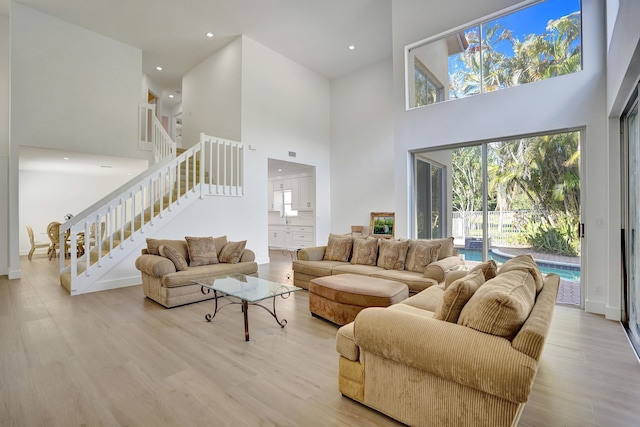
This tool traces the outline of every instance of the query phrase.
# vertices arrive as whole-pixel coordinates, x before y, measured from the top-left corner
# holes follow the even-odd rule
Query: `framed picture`
[[[370,229],[370,234],[375,237],[392,238],[394,237],[394,232],[395,214],[387,212],[371,212]]]

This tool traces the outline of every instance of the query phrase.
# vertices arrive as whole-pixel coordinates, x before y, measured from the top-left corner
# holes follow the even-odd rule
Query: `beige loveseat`
[[[446,272],[465,262],[458,257],[458,252],[454,247],[452,238],[428,240],[399,240],[355,237],[331,234],[327,245],[302,249],[298,251],[297,260],[293,261],[294,285],[309,290],[309,282],[315,278],[347,273],[355,274],[397,281],[407,284],[411,295],[444,281]]]
[[[143,292],[145,296],[168,308],[181,305],[213,298],[214,294],[202,294],[200,286],[193,283],[194,280],[237,273],[248,275],[257,273],[258,269],[254,252],[244,248],[246,242],[228,242],[226,235],[214,238],[187,237],[183,240],[169,240],[147,239],[147,247],[137,259],[135,264],[137,269],[141,271]]]
[[[432,287],[398,304],[385,308],[367,308],[358,314],[355,321],[340,328],[337,335],[336,346],[339,353],[339,388],[342,394],[412,426],[515,426],[530,395],[545,340],[549,331],[559,284],[559,277],[553,273],[543,278],[531,257],[521,256],[506,262],[493,279],[489,263],[482,264],[478,269],[455,281]]]

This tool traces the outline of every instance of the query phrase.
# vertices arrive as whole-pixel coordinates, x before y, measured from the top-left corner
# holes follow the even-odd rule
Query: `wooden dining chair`
[[[48,241],[40,241],[36,242],[34,238],[34,234],[32,228],[29,224],[26,224],[27,231],[31,246],[30,250],[28,254],[28,259],[32,261],[32,256],[36,249],[43,248],[48,248],[49,253],[51,249],[51,243]]]
[[[47,229],[47,234],[51,242],[51,246],[49,254],[49,260],[58,255],[56,251],[60,249],[59,232],[60,227],[61,223],[55,221],[48,224]]]

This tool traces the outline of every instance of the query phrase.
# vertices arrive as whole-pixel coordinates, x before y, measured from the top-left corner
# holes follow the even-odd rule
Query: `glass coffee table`
[[[239,274],[233,274],[228,276],[214,277],[207,279],[194,280],[193,282],[201,286],[201,291],[204,295],[214,291],[215,307],[213,314],[206,314],[205,318],[209,323],[223,307],[230,305],[241,304],[244,317],[245,341],[249,341],[248,312],[248,307],[251,305],[261,307],[271,314],[283,329],[287,323],[286,319],[279,320],[276,311],[276,297],[287,298],[294,292],[301,290],[301,288],[267,280],[258,277]],[[273,299],[272,309],[259,303],[260,302],[270,299]],[[219,305],[218,300],[223,298],[229,301],[223,305]]]

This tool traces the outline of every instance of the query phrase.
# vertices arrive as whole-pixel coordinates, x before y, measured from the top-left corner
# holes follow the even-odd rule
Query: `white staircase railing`
[[[240,143],[201,134],[200,142],[175,158],[170,157],[156,164],[140,175],[60,226],[60,242],[68,242],[61,246],[61,253],[69,252],[68,265],[64,255],[60,257],[61,284],[73,295],[90,292],[91,285],[133,251],[140,247],[145,234],[151,234],[165,222],[174,217],[178,208],[209,195],[216,196],[244,196],[244,146]]]
[[[153,104],[145,104],[140,106],[139,111],[139,118],[140,142],[139,147],[143,149],[149,149],[153,151],[154,164],[171,155],[175,156],[176,148],[176,144],[171,137],[160,121],[156,116],[155,111],[156,106]]]

